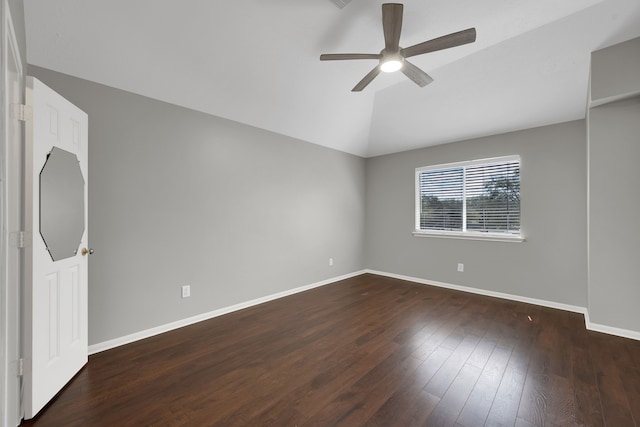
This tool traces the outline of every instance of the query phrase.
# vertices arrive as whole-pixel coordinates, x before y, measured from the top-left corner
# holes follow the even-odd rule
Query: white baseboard
[[[640,340],[640,332],[599,324],[591,322],[588,311],[585,314],[585,321],[587,329],[594,331],[636,340]]]
[[[405,280],[422,284],[431,285],[444,288],[466,292],[526,303],[583,314],[586,314],[586,308],[578,306],[527,297],[517,295],[464,286],[430,280],[390,273],[371,270],[364,270],[368,273]]]
[[[104,351],[176,329],[206,320],[263,303],[298,293],[360,275],[366,272],[362,270],[307,285],[244,302],[187,318],[117,338],[88,346],[88,351],[90,355]]]
[[[397,274],[365,269],[366,273],[374,274],[413,282],[482,295],[494,297],[521,302],[583,314],[585,319],[585,325],[587,330],[595,331],[640,341],[640,332],[604,325],[594,323],[590,321],[588,309],[584,307],[520,296],[516,295],[463,286]]]
[[[92,345],[88,348],[89,354],[95,354],[113,348],[186,326],[246,308],[322,286],[367,273],[409,281],[422,284],[510,300],[584,314],[586,329],[636,340],[640,340],[640,332],[603,325],[590,322],[588,310],[583,307],[511,294],[452,284],[392,273],[366,269],[281,292],[208,312],[117,338]]]

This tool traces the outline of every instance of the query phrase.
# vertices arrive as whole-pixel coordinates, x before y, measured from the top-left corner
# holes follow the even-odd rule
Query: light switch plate
[[[182,298],[185,298],[190,297],[190,285],[183,285],[181,288],[181,292]]]

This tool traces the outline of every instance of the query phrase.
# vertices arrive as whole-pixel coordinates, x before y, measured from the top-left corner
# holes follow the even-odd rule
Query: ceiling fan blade
[[[454,47],[474,42],[476,39],[476,32],[475,28],[471,28],[454,33],[414,45],[410,47],[403,49],[403,54],[405,58]]]
[[[361,91],[380,73],[380,69],[379,66],[377,66],[365,76],[352,90],[352,92],[357,92]]]
[[[403,8],[402,4],[388,3],[382,5],[383,23],[383,27],[385,43],[385,49],[389,52],[397,52],[399,49],[399,42],[402,28]]]
[[[434,81],[432,77],[431,77],[425,72],[416,66],[405,60],[401,69],[402,73],[418,85],[418,86],[423,87]]]
[[[381,55],[379,54],[364,54],[347,53],[343,54],[324,54],[320,55],[320,61],[335,60],[343,60],[366,59],[380,59]]]

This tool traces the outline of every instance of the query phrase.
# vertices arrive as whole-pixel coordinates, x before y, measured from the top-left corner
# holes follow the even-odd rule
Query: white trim
[[[419,189],[420,185],[420,181],[419,179],[420,175],[417,171],[414,175],[414,230],[420,229],[421,223],[420,225],[421,207],[421,197]]]
[[[0,380],[0,426],[11,426],[18,425],[22,418],[20,383],[18,376],[18,366],[20,358],[20,318],[22,311],[20,304],[20,284],[22,279],[20,261],[21,254],[15,253],[16,247],[12,237],[17,235],[22,221],[14,219],[13,215],[23,216],[20,201],[20,192],[22,177],[22,170],[20,152],[24,141],[9,140],[11,126],[14,120],[11,116],[11,104],[17,101],[22,102],[24,86],[24,73],[21,54],[16,37],[10,9],[7,1],[3,0],[1,5],[2,33],[1,63],[2,89],[2,138],[0,160],[0,177],[2,188],[0,206],[1,212],[0,251],[0,270],[2,274],[0,281],[0,324],[2,328],[0,335],[2,356],[0,358],[1,369]],[[9,98],[10,84],[8,71],[10,57],[15,66],[19,83],[16,89],[19,100]]]
[[[591,111],[590,105],[591,97],[591,88],[592,54],[590,57],[589,75],[588,98],[586,113],[586,124],[585,122],[586,132],[586,245],[587,267],[587,313],[585,316],[585,322],[587,326],[587,329],[589,329],[590,322],[588,318],[588,311],[591,306],[591,220],[591,141],[591,121],[590,117]]]
[[[634,98],[640,96],[640,90],[635,90],[637,91],[633,91],[621,94],[615,95],[610,96],[598,99],[594,101],[590,101],[588,108],[596,108],[604,105],[611,104],[616,102]]]
[[[9,365],[7,358],[9,343],[7,335],[8,324],[7,320],[8,304],[7,299],[9,282],[7,278],[6,267],[8,263],[8,254],[6,248],[8,244],[8,221],[6,209],[7,203],[6,185],[7,181],[7,171],[5,167],[8,153],[8,130],[7,121],[9,114],[8,107],[8,98],[6,90],[6,82],[7,66],[5,49],[8,27],[4,25],[6,20],[5,10],[8,9],[7,1],[3,0],[0,6],[0,19],[2,19],[2,35],[0,51],[0,68],[0,74],[2,78],[2,102],[0,122],[0,129],[4,129],[0,146],[0,273],[0,426],[8,426],[8,416],[7,412]]]
[[[88,349],[90,355],[94,354],[127,344],[153,336],[176,329],[203,321],[236,311],[305,291],[364,274],[364,270],[351,273],[281,292],[269,295],[248,301],[183,319],[131,334],[99,343],[90,345]]]
[[[636,340],[640,341],[640,331],[636,331],[614,327],[595,323],[591,322],[588,311],[587,310],[585,314],[585,318],[586,328],[589,330],[608,334]]]
[[[412,233],[414,237],[450,238],[455,239],[471,240],[490,241],[517,243],[525,242],[525,237],[519,234],[497,233],[486,233],[463,231],[451,231],[429,230],[414,230]]]
[[[479,159],[441,164],[434,164],[416,168],[416,173],[425,171],[445,169],[454,168],[460,168],[477,165],[490,165],[516,161],[520,162],[521,160],[520,155],[508,155],[504,156],[496,157],[491,158]]]
[[[531,304],[557,309],[584,314],[586,313],[586,309],[583,307],[550,301],[527,297],[511,294],[470,287],[429,280],[403,275],[366,269],[367,273],[379,275],[438,287],[498,298]]]

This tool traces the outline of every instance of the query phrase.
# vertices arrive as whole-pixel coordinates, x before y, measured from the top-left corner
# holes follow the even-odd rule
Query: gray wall
[[[24,15],[24,11],[23,0],[8,0],[8,3],[12,19],[15,33],[23,65],[23,70],[26,70],[26,37]]]
[[[589,310],[590,320],[594,323],[640,332],[640,192],[638,186],[640,182],[640,169],[637,164],[640,159],[640,97],[591,109],[589,124],[590,141],[589,146],[589,212],[590,216],[589,223]]]
[[[36,67],[30,67],[28,71],[89,114],[89,199],[90,245],[96,250],[89,263],[89,343],[94,344],[213,310],[363,269],[364,197],[365,160],[358,157]],[[191,284],[192,298],[181,299],[179,288],[183,284]],[[334,267],[328,265],[329,256],[334,258]]]
[[[588,119],[588,154],[589,232],[588,236],[589,252],[589,291],[588,308],[591,322],[608,327],[615,327],[635,332],[636,336],[640,336],[640,264],[637,259],[640,252],[640,222],[637,217],[640,210],[640,193],[637,188],[640,181],[640,170],[637,163],[640,158],[640,58],[640,38],[636,38],[592,53],[591,74],[591,91],[593,100],[627,99],[589,109]]]
[[[453,284],[584,307],[586,303],[586,138],[584,120],[561,124],[371,158],[367,161],[365,264],[371,269]],[[521,155],[522,230],[527,242],[513,243],[418,237],[412,237],[415,222],[414,191],[415,167],[507,155]],[[465,271],[459,274],[456,269],[459,262],[464,263]]]
[[[591,102],[598,103],[618,99],[631,93],[640,94],[640,37],[593,52],[591,56]]]

